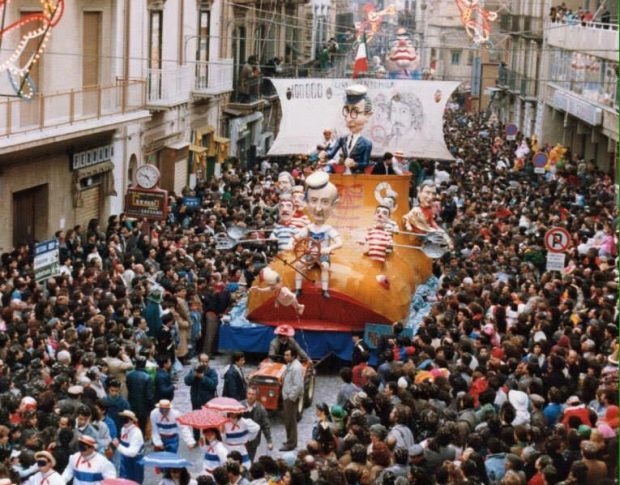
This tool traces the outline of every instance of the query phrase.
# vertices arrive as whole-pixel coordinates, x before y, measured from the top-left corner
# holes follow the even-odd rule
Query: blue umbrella
[[[169,469],[170,468],[183,468],[193,465],[186,459],[181,457],[174,453],[162,451],[163,452],[154,452],[144,456],[143,460],[144,466],[150,466]]]

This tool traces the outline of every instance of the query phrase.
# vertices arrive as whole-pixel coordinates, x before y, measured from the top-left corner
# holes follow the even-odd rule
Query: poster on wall
[[[280,78],[271,80],[277,91],[282,109],[282,116],[278,135],[269,151],[269,155],[310,154],[321,141],[323,130],[329,128],[335,131],[337,136],[344,136],[348,134],[342,112],[345,96],[345,89],[352,84],[366,85],[373,107],[373,113],[362,134],[373,141],[372,157],[380,157],[387,151],[393,152],[398,150],[404,152],[405,156],[449,160],[453,159],[445,144],[443,132],[443,115],[447,101],[460,83],[445,81],[422,81],[379,79],[291,79]]]

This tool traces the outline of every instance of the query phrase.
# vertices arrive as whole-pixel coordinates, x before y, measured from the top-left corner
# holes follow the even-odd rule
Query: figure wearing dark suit
[[[222,393],[223,397],[229,397],[241,401],[246,398],[247,390],[247,383],[243,374],[242,367],[245,363],[245,358],[243,352],[235,352],[232,357],[232,362],[224,376],[224,385]]]
[[[345,159],[350,158],[354,160],[357,165],[351,168],[351,173],[364,173],[365,168],[369,165],[372,149],[372,142],[368,139],[360,135],[349,150],[349,146],[352,134],[338,138],[335,144],[325,152],[328,160],[335,156],[339,149],[342,149],[342,154]]]
[[[153,379],[146,371],[145,367],[146,363],[146,359],[139,355],[136,359],[136,369],[128,373],[126,379],[128,394],[128,400],[132,410],[138,418],[140,428],[144,433],[146,429],[146,423],[155,404],[155,392]]]
[[[373,169],[371,173],[373,175],[396,175],[396,173],[392,165],[387,163],[386,164],[385,160],[374,165]]]

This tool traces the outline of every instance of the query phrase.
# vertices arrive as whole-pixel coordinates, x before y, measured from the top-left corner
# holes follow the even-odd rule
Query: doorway
[[[36,240],[44,240],[48,235],[48,185],[44,184],[36,187],[13,193],[13,244],[15,248],[20,244],[25,243],[29,243]]]

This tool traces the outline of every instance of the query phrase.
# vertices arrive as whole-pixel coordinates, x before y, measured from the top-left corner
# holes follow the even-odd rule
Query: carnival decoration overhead
[[[395,15],[397,12],[395,5],[390,5],[383,9],[378,11],[373,3],[367,3],[362,8],[364,16],[361,22],[357,22],[356,26],[359,38],[363,33],[366,37],[366,41],[370,42],[376,33],[378,33],[380,26],[386,15]]]
[[[460,18],[467,34],[472,41],[476,44],[482,44],[488,42],[492,28],[490,23],[496,20],[498,15],[496,11],[490,11],[481,6],[479,0],[456,0],[456,4],[460,12]]]
[[[7,17],[7,10],[10,0],[0,0],[0,71],[6,71],[11,85],[16,94],[1,94],[5,96],[14,96],[30,100],[35,93],[35,87],[30,74],[33,67],[43,53],[52,30],[58,23],[62,17],[64,10],[64,0],[40,0],[42,11],[22,15],[19,19],[5,26],[5,21]]]
[[[418,69],[419,65],[419,58],[410,35],[405,28],[400,27],[396,33],[396,39],[391,47],[388,58],[388,65],[389,77],[392,79],[420,79],[420,73]]]

